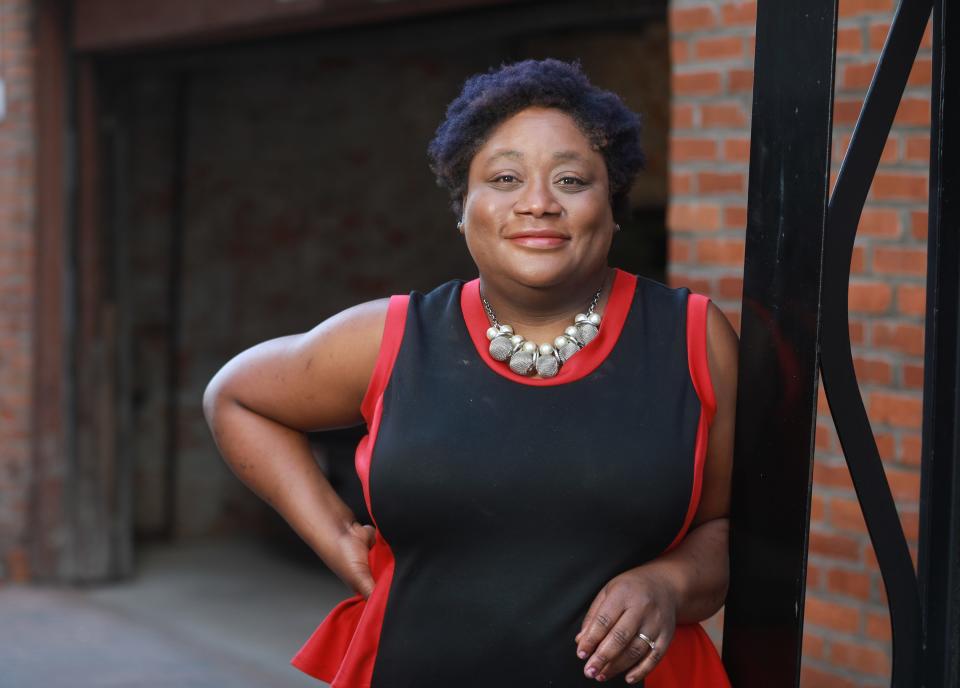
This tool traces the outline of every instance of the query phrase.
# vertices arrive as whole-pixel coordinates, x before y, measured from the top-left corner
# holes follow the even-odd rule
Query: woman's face
[[[464,202],[464,232],[468,248],[482,276],[517,282],[532,287],[548,287],[576,278],[589,279],[606,265],[614,225],[610,203],[608,175],[603,155],[594,149],[569,115],[554,108],[528,107],[501,123],[475,155],[469,167],[467,191]]]

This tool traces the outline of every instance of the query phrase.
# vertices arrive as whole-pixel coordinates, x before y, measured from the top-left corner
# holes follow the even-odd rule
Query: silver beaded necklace
[[[487,336],[490,341],[489,350],[491,356],[496,360],[509,363],[510,370],[521,375],[531,375],[535,372],[546,378],[555,377],[562,365],[597,336],[602,317],[594,312],[603,288],[602,284],[595,294],[586,313],[580,313],[575,316],[573,325],[566,328],[563,334],[557,337],[552,344],[536,344],[515,333],[510,325],[500,323],[487,299],[481,294],[481,300],[492,326],[487,331]]]

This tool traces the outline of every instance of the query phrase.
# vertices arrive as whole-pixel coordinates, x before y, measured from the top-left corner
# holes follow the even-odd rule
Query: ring
[[[647,636],[641,632],[638,632],[637,635],[638,638],[643,641],[649,646],[651,651],[655,651],[655,643]]]

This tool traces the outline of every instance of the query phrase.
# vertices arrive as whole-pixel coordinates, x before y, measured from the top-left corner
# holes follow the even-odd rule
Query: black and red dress
[[[608,580],[667,551],[683,538],[698,506],[708,433],[716,406],[706,358],[706,297],[617,270],[598,336],[549,379],[523,377],[489,356],[486,334],[489,323],[479,296],[479,280],[448,282],[427,293],[391,297],[378,360],[361,408],[369,430],[356,449],[356,467],[378,535],[368,557],[376,584],[368,600],[355,595],[335,607],[291,661],[295,667],[338,688],[509,687],[579,687],[597,684],[584,676],[574,639],[591,602]],[[667,653],[645,682],[647,688],[729,686],[715,649],[699,624],[679,626]]]

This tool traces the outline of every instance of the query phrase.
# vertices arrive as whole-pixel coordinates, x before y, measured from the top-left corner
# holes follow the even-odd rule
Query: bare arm
[[[721,607],[725,598],[729,582],[728,539],[730,488],[736,404],[738,341],[735,331],[718,307],[709,302],[707,317],[707,346],[708,364],[717,405],[708,440],[700,501],[689,531],[681,542],[669,552],[613,579],[595,599],[583,622],[583,629],[576,639],[578,655],[587,660],[584,670],[587,675],[610,678],[629,668],[626,678],[628,683],[639,681],[656,665],[672,639],[676,624],[695,622],[709,617]],[[655,650],[636,635],[638,629],[650,638]]]
[[[360,406],[374,367],[384,327],[388,298],[352,307],[332,317],[303,334],[281,337],[258,344],[232,358],[212,379],[204,392],[203,409],[217,446],[232,471],[260,497],[270,504],[347,585],[367,597],[374,584],[365,557],[373,539],[373,528],[360,526],[349,508],[334,491],[314,460],[306,436],[307,431],[349,426],[362,422]]]

